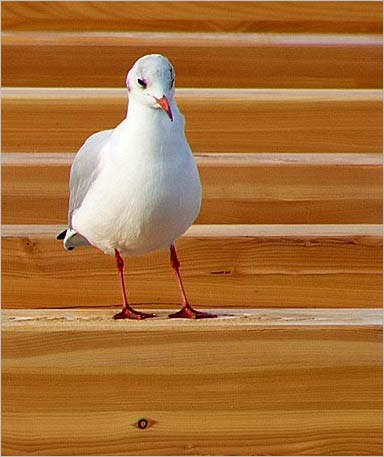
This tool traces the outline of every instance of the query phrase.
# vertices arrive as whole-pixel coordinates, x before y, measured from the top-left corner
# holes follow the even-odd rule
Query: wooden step
[[[196,154],[203,187],[203,205],[196,223],[203,224],[321,224],[382,223],[382,154],[325,154]],[[3,156],[2,165],[2,221],[6,224],[63,224],[67,221],[69,168],[75,154],[57,153],[10,153]]]
[[[62,1],[59,5],[53,2],[41,1],[20,1],[16,2],[4,2],[2,6],[2,31],[53,31],[76,32],[80,30],[90,32],[100,31],[113,32],[140,31],[163,32],[256,32],[315,33],[382,33],[382,3],[378,1],[371,2],[351,1],[342,2],[294,1],[287,2],[283,1],[204,1],[206,2],[182,1],[178,2],[176,7],[173,1],[156,1],[146,2],[144,9],[141,1],[111,1],[107,3],[96,1]]]
[[[179,89],[176,94],[179,105],[186,118],[187,135],[193,150],[203,152],[288,152],[292,153],[325,152],[351,153],[355,152],[382,153],[382,90],[284,90]],[[126,112],[127,96],[125,89],[27,89],[7,88],[2,91],[2,147],[4,152],[74,152],[79,148],[87,136],[99,130],[115,127],[124,117]]]
[[[177,243],[182,265],[182,271],[191,302],[201,307],[237,307],[240,300],[243,307],[317,307],[322,308],[341,307],[382,307],[382,226],[376,225],[195,225]],[[119,305],[120,293],[114,259],[93,248],[76,249],[70,252],[64,250],[61,243],[54,238],[63,226],[47,226],[29,225],[5,226],[2,231],[2,300],[4,308],[25,308],[95,306]],[[146,256],[127,258],[127,284],[131,300],[142,305],[178,308],[179,294],[169,263],[167,250]]]
[[[306,34],[201,33],[187,32],[88,32],[6,32],[2,33],[2,82],[3,86],[90,87],[122,87],[125,83],[127,71],[139,57],[155,52],[166,55],[175,67],[178,87],[241,88],[382,88],[382,35]]]
[[[195,322],[166,319],[165,312],[157,319],[140,322],[113,321],[109,310],[3,310],[2,321],[2,455],[95,455],[103,455],[382,455],[382,314],[380,310],[252,310],[234,312],[234,316]]]

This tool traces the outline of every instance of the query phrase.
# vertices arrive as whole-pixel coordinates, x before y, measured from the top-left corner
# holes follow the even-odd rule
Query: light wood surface
[[[186,118],[186,132],[193,150],[203,152],[307,152],[338,152],[344,153],[359,152],[382,153],[382,93],[378,90],[240,90],[180,89],[177,93],[178,103]],[[79,148],[87,136],[99,130],[115,127],[125,116],[127,100],[125,89],[5,89],[2,95],[2,147],[4,152],[74,152]]]
[[[164,314],[155,320],[142,322],[112,321],[109,310],[18,310],[7,310],[3,312],[2,353],[2,419],[3,455],[290,455],[381,455],[382,405],[382,350],[381,313],[370,310],[306,310],[301,313],[295,310],[237,312],[234,316],[201,322],[169,321]],[[148,427],[141,430],[137,424],[140,419],[147,419]]]
[[[103,331],[115,332],[125,328],[129,331],[143,330],[153,332],[172,331],[176,333],[191,330],[197,330],[201,332],[229,330],[234,326],[239,326],[248,330],[267,327],[285,328],[293,327],[297,328],[306,327],[342,327],[349,328],[353,326],[362,328],[367,327],[380,327],[383,323],[383,315],[380,309],[373,308],[369,309],[354,308],[348,309],[329,309],[309,308],[304,310],[295,308],[275,309],[249,309],[234,308],[229,311],[225,309],[215,309],[219,317],[210,321],[197,321],[168,319],[168,313],[173,310],[156,309],[157,314],[155,318],[142,321],[132,321],[121,323],[112,320],[113,310],[104,308],[91,308],[85,309],[75,308],[73,309],[10,309],[4,310],[2,324],[2,331],[15,331],[19,332],[35,330],[46,332],[69,331],[74,328],[85,331],[97,328]]]
[[[197,224],[289,224],[382,223],[382,155],[376,154],[256,154],[195,154],[203,186],[203,202]],[[69,169],[75,154],[57,153],[8,153],[2,157],[2,222],[6,224],[65,224],[67,217],[69,191],[68,187]]]
[[[382,2],[135,2],[8,2],[2,2],[2,198],[2,376],[2,455],[382,455],[382,225],[382,187],[382,6]],[[164,52],[177,68],[177,101],[186,117],[188,138],[197,159],[204,187],[203,207],[198,220],[177,243],[185,285],[192,305],[217,312],[220,318],[202,321],[169,320],[166,315],[180,308],[179,294],[166,250],[147,256],[126,259],[126,279],[129,299],[136,308],[157,311],[156,319],[139,322],[112,320],[122,304],[114,259],[93,248],[65,251],[55,236],[65,227],[69,168],[75,153],[90,133],[115,126],[126,114],[125,76],[136,57],[153,52]]]
[[[382,303],[382,228],[376,225],[294,226],[226,225],[212,226],[194,226],[177,243],[186,288],[191,302],[201,307],[237,307],[240,299],[243,307],[322,307],[380,307]],[[42,308],[119,305],[121,301],[119,285],[114,259],[93,248],[85,248],[67,252],[54,236],[65,226],[5,226],[2,235],[2,299],[4,308]],[[154,306],[178,308],[179,294],[169,263],[169,256],[166,250],[146,256],[126,258],[126,279],[131,301],[142,307]]]
[[[2,85],[7,86],[84,87],[123,87],[128,70],[139,57],[155,52],[166,55],[172,62],[176,70],[178,87],[287,88],[382,88],[382,40],[380,35],[369,35],[273,34],[199,34],[188,32],[180,33],[126,32],[116,33],[102,32],[89,34],[82,32],[73,33],[39,32],[2,32]]]
[[[334,2],[302,1],[252,2],[237,1],[177,2],[177,8],[174,2],[161,1],[149,2],[143,7],[142,2],[104,2],[88,1],[77,2],[63,1],[58,4],[54,2],[38,1],[32,1],[2,2],[2,28],[6,31],[117,31],[157,31],[232,32],[281,32],[296,33],[300,32],[343,33],[382,33],[382,5],[380,1],[372,2],[360,1]]]

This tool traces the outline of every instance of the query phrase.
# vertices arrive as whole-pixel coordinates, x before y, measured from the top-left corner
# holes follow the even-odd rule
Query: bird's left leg
[[[115,249],[115,255],[116,263],[120,279],[121,289],[122,293],[123,301],[124,302],[122,311],[114,316],[114,319],[132,319],[139,320],[148,318],[155,317],[155,314],[138,311],[132,308],[128,303],[125,286],[124,277],[124,261],[117,249]]]
[[[214,314],[195,310],[189,303],[187,298],[180,273],[179,269],[180,267],[180,263],[178,259],[176,249],[173,243],[170,247],[170,256],[171,266],[174,270],[180,291],[181,292],[182,306],[181,310],[175,313],[169,315],[170,318],[186,318],[191,319],[214,318],[218,317]]]

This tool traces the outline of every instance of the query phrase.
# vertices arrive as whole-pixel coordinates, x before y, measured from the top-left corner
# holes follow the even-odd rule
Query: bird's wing
[[[101,158],[101,154],[103,147],[109,139],[113,131],[114,130],[105,130],[96,133],[88,138],[78,152],[72,164],[70,175],[70,196],[68,216],[69,227],[72,228],[71,220],[73,212],[80,207],[89,189],[99,174],[99,162]]]

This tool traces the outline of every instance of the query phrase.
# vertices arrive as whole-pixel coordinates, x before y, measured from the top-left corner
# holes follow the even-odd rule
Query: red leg
[[[124,277],[124,261],[117,249],[115,249],[115,255],[116,263],[120,279],[121,289],[124,303],[122,311],[114,316],[114,319],[132,319],[139,320],[147,318],[154,317],[155,315],[151,313],[146,313],[134,310],[128,303],[125,286]]]
[[[185,318],[192,319],[213,318],[218,317],[214,314],[209,313],[195,310],[189,303],[186,295],[181,276],[179,271],[180,263],[177,256],[176,249],[174,243],[170,247],[170,256],[171,266],[175,273],[178,284],[181,294],[182,307],[180,311],[169,315],[170,318]]]

